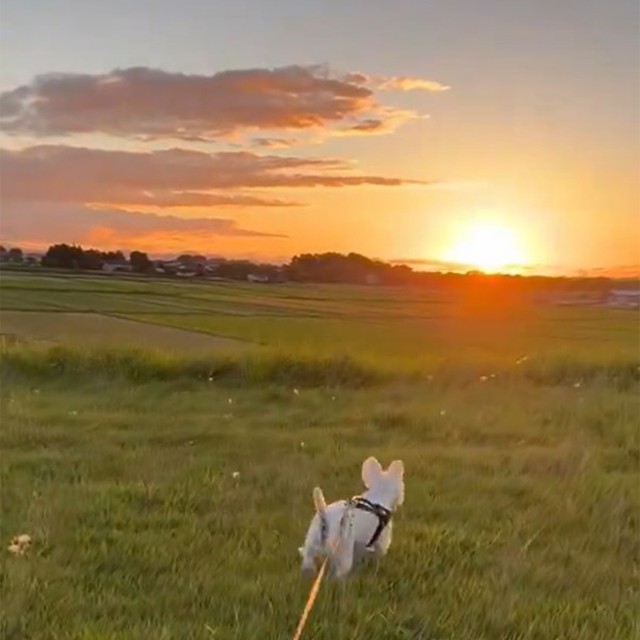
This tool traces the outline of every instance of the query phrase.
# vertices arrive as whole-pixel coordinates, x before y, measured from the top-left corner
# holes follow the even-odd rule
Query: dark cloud
[[[403,259],[401,258],[388,261],[392,264],[401,265],[406,265],[420,271],[455,271],[453,272],[467,271],[476,268],[466,263],[449,261],[434,259],[408,258]]]
[[[606,267],[596,267],[587,269],[583,269],[576,271],[576,275],[590,277],[613,277],[625,279],[633,279],[637,280],[640,276],[640,263],[636,264],[631,264],[617,265]]]
[[[101,75],[52,73],[36,76],[31,83],[0,94],[0,129],[9,133],[42,136],[56,136],[83,133],[96,133],[148,139],[167,138],[194,141],[212,140],[246,131],[327,129],[335,125],[356,125],[363,119],[380,118],[400,123],[400,119],[394,118],[394,110],[379,104],[374,95],[374,88],[391,89],[419,88],[438,91],[443,86],[431,81],[411,78],[374,79],[373,88],[366,85],[370,78],[358,73],[335,77],[323,66],[288,66],[271,69],[228,70],[210,75],[189,75],[142,67],[119,69]]]
[[[469,263],[432,259],[410,258],[389,260],[390,264],[402,265],[406,265],[418,271],[441,272],[453,272],[462,273],[470,271],[482,271],[477,265]],[[507,264],[500,267],[498,271],[502,273],[509,273],[527,275],[532,275],[549,272],[555,270],[559,274],[566,273],[566,268],[552,267],[548,265],[532,264]]]
[[[251,145],[257,148],[268,149],[279,149],[288,148],[296,145],[300,141],[296,139],[280,138],[257,138],[251,141]]]
[[[42,201],[108,205],[118,207],[126,205],[167,207],[184,206],[290,206],[298,203],[268,197],[256,192],[256,189],[312,187],[338,187],[368,185],[397,186],[405,181],[395,178],[349,173],[350,165],[339,160],[260,155],[248,152],[222,152],[214,154],[177,149],[148,152],[132,152],[49,145],[42,145],[19,150],[0,149],[0,163],[2,178],[1,201]]]
[[[83,206],[74,206],[46,203],[27,202],[2,204],[1,212],[0,236],[4,242],[26,243],[32,246],[61,242],[88,245],[122,247],[153,246],[167,246],[173,237],[179,242],[187,243],[196,241],[200,246],[209,240],[213,243],[218,238],[281,238],[285,236],[244,229],[238,226],[234,220],[202,217],[186,218],[173,215],[160,215],[149,213],[100,209],[96,210]]]

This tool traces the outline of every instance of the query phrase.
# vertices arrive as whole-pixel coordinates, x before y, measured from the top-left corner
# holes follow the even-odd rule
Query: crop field
[[[638,313],[611,309],[503,304],[491,291],[451,302],[422,291],[357,287],[178,282],[106,277],[0,274],[1,399],[0,637],[14,640],[291,639],[311,584],[300,575],[298,550],[313,512],[311,489],[319,484],[330,501],[361,492],[360,464],[370,454],[385,464],[400,457],[406,466],[406,502],[396,515],[389,555],[378,564],[361,565],[345,583],[324,582],[302,638],[318,640],[463,640],[634,639],[640,634],[638,603],[640,587],[640,354]],[[6,550],[13,535],[28,533],[33,541],[25,556]]]

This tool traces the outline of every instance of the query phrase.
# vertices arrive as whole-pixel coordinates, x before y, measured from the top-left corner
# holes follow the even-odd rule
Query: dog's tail
[[[316,511],[319,515],[323,515],[326,511],[327,507],[326,501],[322,491],[318,486],[313,489],[313,499]]]

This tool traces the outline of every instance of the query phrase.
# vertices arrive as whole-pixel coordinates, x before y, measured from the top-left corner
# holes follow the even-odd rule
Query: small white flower
[[[445,416],[446,414],[446,410],[444,409],[443,408],[440,412],[440,416]]]
[[[488,376],[492,379],[493,379],[497,376],[495,375],[497,374],[493,373]]]
[[[16,555],[26,555],[27,552],[31,545],[31,536],[28,534],[21,534],[13,537],[9,546],[8,545],[8,550],[12,553]]]
[[[37,395],[40,394],[40,390],[38,389],[34,389],[33,393]]]
[[[484,375],[482,375],[481,377],[480,375],[479,381],[483,383],[489,380],[488,376]]]
[[[301,441],[300,443],[300,447],[303,448],[305,447],[305,445],[304,441]]]
[[[228,404],[233,404],[233,400],[232,398],[228,398]]]
[[[214,379],[211,375],[209,378],[208,376],[208,381],[211,382],[213,382]]]
[[[297,396],[298,395],[300,394],[299,389],[295,388],[293,390],[293,394]]]
[[[582,381],[578,381],[573,384],[574,388],[580,388],[582,385]]]
[[[336,400],[336,396],[331,396],[331,400],[334,401]]]
[[[70,410],[69,415],[74,416],[78,415],[78,412],[74,410],[75,411],[71,411]]]
[[[238,479],[240,476],[240,472],[238,471],[234,471],[232,474],[232,478],[234,479]]]

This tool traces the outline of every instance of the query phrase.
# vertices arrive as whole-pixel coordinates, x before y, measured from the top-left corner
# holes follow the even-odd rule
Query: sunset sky
[[[548,273],[638,273],[640,261],[640,79],[640,11],[637,0],[252,0],[2,0],[0,11],[0,240],[35,251],[55,242],[73,242],[105,249],[144,250],[156,256],[188,252],[282,261],[299,252],[350,251],[425,268],[467,268]]]

